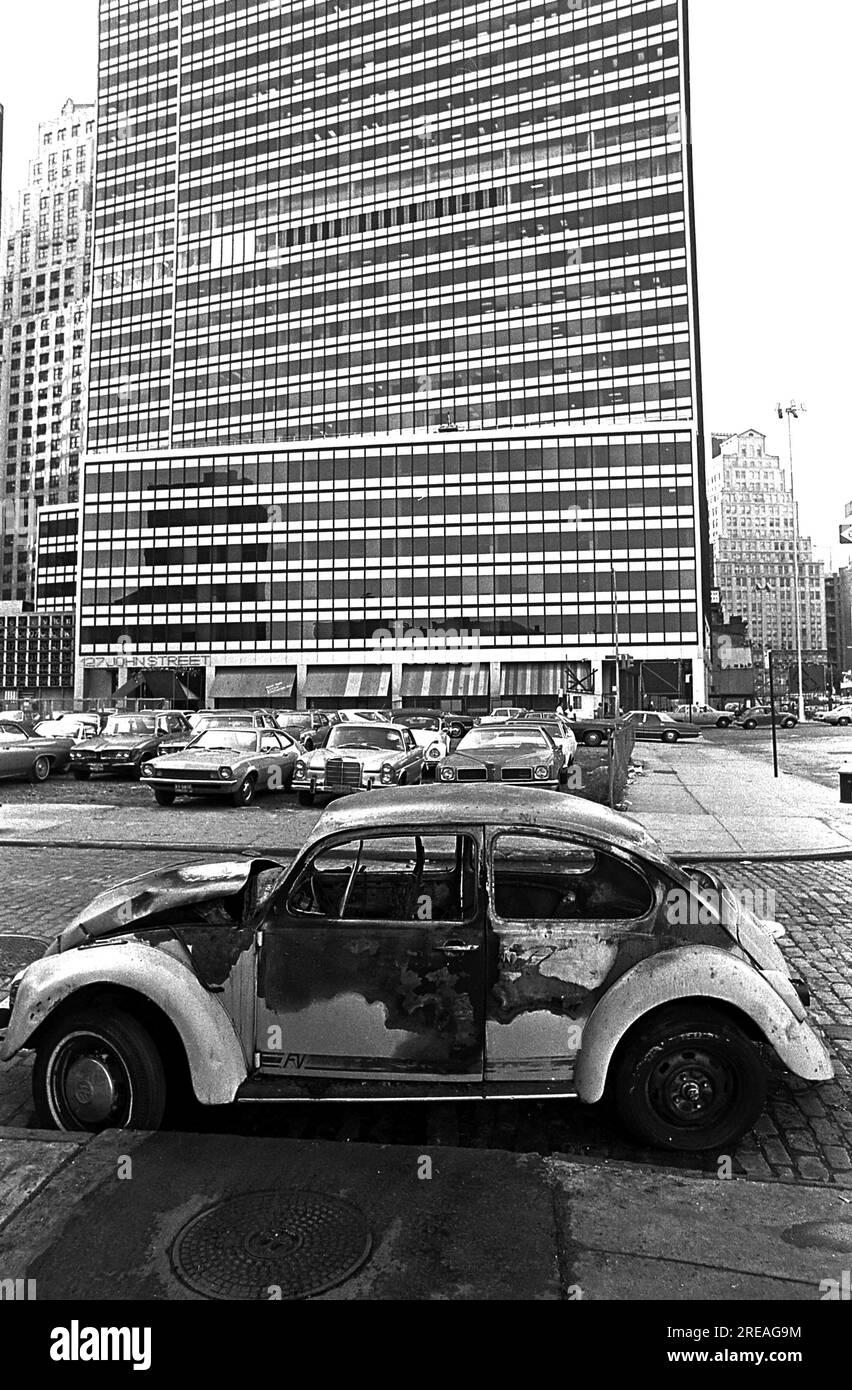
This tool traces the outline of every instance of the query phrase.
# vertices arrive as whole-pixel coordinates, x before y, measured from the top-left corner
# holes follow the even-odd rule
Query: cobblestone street
[[[728,863],[720,870],[731,886],[742,891],[776,893],[777,917],[788,930],[782,943],[789,962],[811,985],[813,1018],[826,1033],[835,1061],[836,1080],[817,1088],[772,1067],[768,1105],[754,1132],[743,1140],[733,1158],[733,1172],[766,1179],[819,1181],[852,1188],[852,886],[852,862],[822,861],[772,864]],[[461,1145],[632,1161],[688,1170],[717,1171],[715,1157],[674,1157],[643,1149],[626,1140],[606,1112],[572,1103],[506,1102],[500,1104],[287,1106],[245,1105],[212,1109],[195,1108],[184,1124],[189,1129],[385,1143]],[[203,851],[180,855],[159,849],[148,852],[22,849],[5,846],[0,873],[0,932],[47,939],[81,906],[104,887],[168,862],[204,858]],[[33,1122],[29,1091],[30,1059],[20,1057],[0,1071],[0,1124],[26,1126]],[[4,984],[8,983],[14,949],[6,951],[6,960]]]

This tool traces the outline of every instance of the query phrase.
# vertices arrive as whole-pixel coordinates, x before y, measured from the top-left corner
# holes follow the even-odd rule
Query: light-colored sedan
[[[52,771],[63,771],[67,768],[73,740],[69,737],[63,738],[44,738],[30,732],[17,721],[0,720],[0,779],[28,779],[34,782],[44,782]]]
[[[834,706],[831,710],[822,710],[814,717],[819,721],[834,726],[849,726],[852,722],[852,704]]]
[[[298,791],[300,804],[312,805],[317,796],[339,796],[374,788],[421,783],[423,770],[423,753],[409,728],[400,724],[346,722],[332,727],[323,746],[303,755],[297,762],[292,787]]]
[[[289,790],[301,746],[281,730],[213,726],[201,732],[182,750],[151,759],[142,765],[141,780],[152,788],[156,802],[162,806],[171,806],[178,796],[225,796],[233,806],[249,806],[257,793],[263,791]]]
[[[731,726],[734,716],[730,711],[717,709],[708,705],[698,704],[678,704],[671,712],[672,718],[679,723],[691,723],[700,727],[712,727],[727,728]]]

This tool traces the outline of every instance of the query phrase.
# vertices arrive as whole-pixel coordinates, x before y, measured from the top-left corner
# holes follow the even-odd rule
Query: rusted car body
[[[735,1142],[763,1107],[765,1077],[755,1040],[768,1043],[791,1071],[812,1081],[833,1074],[826,1048],[806,1021],[807,987],[791,978],[772,928],[751,915],[713,875],[676,867],[637,822],[573,798],[532,796],[520,787],[428,787],[378,791],[342,802],[325,813],[290,868],[262,858],[175,867],[132,880],[101,895],[15,981],[0,1023],[6,1029],[0,1059],[35,1048],[34,1091],[40,1122],[64,1128],[155,1127],[161,1118],[177,1038],[199,1102],[214,1104],[246,1099],[294,1100],[573,1097],[595,1103],[610,1088],[625,1122],[648,1143],[695,1150]]]

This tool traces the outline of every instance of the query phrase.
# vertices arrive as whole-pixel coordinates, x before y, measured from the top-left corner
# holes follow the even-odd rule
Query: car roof
[[[328,808],[317,821],[308,843],[330,834],[358,830],[366,831],[458,823],[480,824],[498,822],[522,828],[540,827],[607,837],[625,849],[643,849],[665,858],[658,844],[638,821],[583,799],[568,795],[559,796],[503,784],[478,783],[472,787],[442,783],[384,789],[354,794]]]

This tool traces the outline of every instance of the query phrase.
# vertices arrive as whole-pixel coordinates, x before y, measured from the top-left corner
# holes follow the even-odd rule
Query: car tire
[[[847,726],[851,723],[849,718],[841,718],[836,721],[839,726]]]
[[[242,807],[250,805],[253,801],[256,789],[256,778],[252,775],[248,775],[234,793],[233,791],[230,798],[231,805],[237,807]]]
[[[298,794],[298,800],[300,805],[306,807],[312,807],[315,803],[315,795],[313,792],[301,790]]]
[[[677,731],[670,729],[663,731],[661,737],[661,741],[667,743],[675,743],[678,741],[679,735]]]
[[[148,1031],[131,1014],[91,1009],[65,1013],[62,1018],[47,1026],[38,1043],[33,1074],[33,1099],[40,1126],[52,1129],[95,1132],[110,1128],[157,1129],[162,1121],[166,1100],[166,1080],[162,1058]],[[86,1058],[92,1063],[87,1073]],[[78,1090],[72,1093],[75,1080]]]
[[[49,777],[51,769],[51,759],[45,755],[41,755],[35,759],[30,772],[30,780],[34,783],[40,783],[45,781]]]
[[[766,1072],[756,1047],[733,1021],[710,1008],[679,1006],[658,1011],[649,1022],[636,1024],[618,1050],[613,1079],[613,1094],[620,1119],[636,1138],[651,1145],[686,1152],[725,1152],[750,1130],[765,1106]],[[696,1086],[704,1093],[703,1098],[695,1095]]]
[[[598,731],[590,731],[585,734],[583,741],[585,746],[593,747],[600,746],[603,741],[603,735]]]
[[[728,718],[718,719],[717,722],[716,727],[721,728],[726,728],[730,727],[732,721]]]
[[[752,720],[744,720],[742,726],[743,728],[748,730],[755,729],[757,726],[756,721]]]
[[[76,768],[72,770],[72,774],[75,780],[81,781],[90,779],[91,773],[89,768]]]
[[[174,790],[170,788],[154,788],[154,801],[160,806],[169,807],[173,805],[176,798],[176,794]]]

